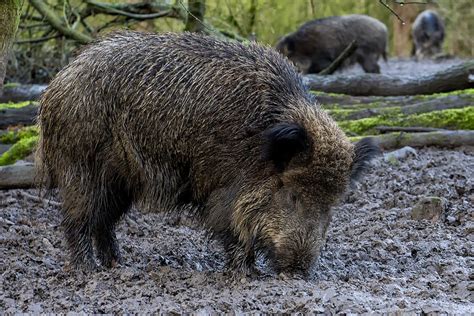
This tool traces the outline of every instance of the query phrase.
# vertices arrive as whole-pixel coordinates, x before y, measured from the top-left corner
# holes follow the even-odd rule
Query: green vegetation
[[[10,82],[12,83],[5,83],[4,85],[4,89],[14,88],[20,86],[20,84],[15,82]]]
[[[27,106],[31,104],[37,104],[37,102],[27,101],[22,101],[24,102],[12,103],[14,102],[4,103],[0,103],[0,110],[6,109],[17,108],[21,108]]]
[[[400,114],[392,117],[382,116],[373,117],[350,121],[340,121],[339,126],[349,134],[363,135],[367,135],[375,133],[374,128],[377,126],[397,126],[406,127],[410,126],[427,127],[453,129],[457,129],[474,130],[474,107],[466,107],[461,109],[451,109],[413,115],[402,115]]]
[[[33,152],[36,145],[38,141],[38,136],[33,136],[21,139],[12,146],[7,152],[3,153],[0,157],[0,166],[12,164],[21,159],[25,158]]]
[[[38,136],[38,128],[35,126],[28,126],[30,127],[25,127],[18,130],[8,131],[4,134],[0,135],[0,143],[5,144],[14,144],[19,141],[23,139],[30,138],[34,136]]]

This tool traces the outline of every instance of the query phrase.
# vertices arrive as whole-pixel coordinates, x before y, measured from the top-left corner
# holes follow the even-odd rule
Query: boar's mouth
[[[273,243],[265,245],[263,249],[261,247],[260,251],[264,256],[266,260],[266,264],[277,274],[283,274],[293,276],[306,278],[310,276],[310,272],[313,265],[314,259],[310,254],[302,255],[296,255],[294,251],[284,251],[278,250],[276,246]]]

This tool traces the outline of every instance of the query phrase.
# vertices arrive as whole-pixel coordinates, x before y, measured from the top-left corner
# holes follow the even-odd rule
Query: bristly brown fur
[[[73,261],[77,266],[95,267],[92,244],[94,239],[98,257],[105,266],[113,266],[121,258],[113,227],[134,202],[161,211],[175,211],[187,205],[193,207],[197,218],[217,237],[223,241],[232,267],[239,270],[250,269],[257,254],[265,253],[277,271],[308,270],[323,241],[330,216],[329,209],[347,187],[355,155],[354,148],[333,120],[316,106],[293,67],[274,50],[254,44],[244,45],[195,34],[150,34],[119,31],[85,48],[74,61],[58,74],[42,97],[39,115],[40,139],[37,155],[41,161],[39,173],[58,185],[63,201],[64,227]],[[284,127],[275,134],[275,126]],[[267,158],[262,151],[272,153]]]
[[[276,49],[291,60],[302,73],[318,73],[330,65],[344,50],[354,40],[358,49],[345,61],[345,65],[359,63],[366,72],[375,73],[379,73],[380,69],[378,63],[378,59],[382,56],[386,61],[386,54],[388,39],[388,35],[386,26],[378,20],[372,17],[354,14],[355,15],[336,16],[318,19],[310,21],[304,24],[296,31],[283,37],[276,45]]]

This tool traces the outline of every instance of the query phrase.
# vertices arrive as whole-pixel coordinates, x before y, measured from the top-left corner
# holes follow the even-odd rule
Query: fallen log
[[[32,102],[31,104],[18,108],[12,108],[0,109],[0,129],[3,129],[9,126],[22,125],[33,125],[38,112],[38,104]]]
[[[443,131],[447,131],[449,130],[436,128],[418,127],[411,127],[383,126],[378,126],[374,128],[381,133],[403,132],[416,133],[424,132]]]
[[[375,143],[383,150],[391,150],[407,146],[414,147],[437,146],[439,147],[450,148],[462,146],[474,146],[474,131],[436,131],[425,133],[394,133],[381,135],[372,137]],[[33,163],[27,163],[23,164],[17,164],[8,166],[0,167],[0,189],[32,188],[36,186],[35,179],[35,169]],[[365,137],[352,137],[351,140],[355,142]]]
[[[415,147],[435,146],[439,147],[450,148],[462,146],[474,146],[474,131],[464,131],[461,130],[457,131],[439,131],[423,133],[403,133],[405,132],[386,134],[372,137],[374,141],[381,149],[386,150],[401,148],[406,146]],[[350,140],[357,141],[364,137],[354,137]]]
[[[31,188],[35,186],[35,169],[33,163],[25,163],[23,164],[17,164],[1,167],[0,168],[0,190],[8,189],[27,188]]]
[[[472,77],[474,73],[474,59],[435,73],[418,77],[408,76],[401,76],[397,77],[381,74],[370,74],[346,75],[346,74],[326,76],[318,75],[308,75],[304,76],[304,82],[311,90],[315,90],[333,93],[340,93],[358,96],[396,96],[407,95],[428,94],[473,88],[474,84]]]
[[[439,97],[435,97],[431,99],[420,101],[411,100],[414,104],[407,103],[404,105],[394,106],[389,102],[380,101],[375,103],[377,107],[371,108],[369,103],[368,108],[354,109],[330,106],[328,112],[337,120],[355,120],[372,117],[383,115],[394,116],[399,114],[406,115],[418,114],[444,110],[449,109],[458,109],[474,105],[474,94],[467,94],[463,95],[451,95]]]
[[[0,97],[0,103],[13,102],[29,101],[38,100],[42,92],[46,89],[47,85],[29,84],[21,85],[23,84],[15,84],[13,85],[6,85],[3,91],[3,93]]]

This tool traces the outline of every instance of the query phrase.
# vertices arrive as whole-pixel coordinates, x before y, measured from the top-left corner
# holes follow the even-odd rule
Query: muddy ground
[[[226,273],[224,252],[217,242],[207,239],[199,227],[185,226],[181,221],[156,214],[133,211],[120,223],[118,234],[125,263],[121,266],[107,271],[84,273],[69,270],[61,231],[58,205],[40,204],[35,200],[35,190],[20,190],[0,191],[0,312],[53,312],[124,313],[165,311],[236,312],[260,311],[277,312],[327,312],[334,313],[391,312],[400,311],[418,313],[442,312],[464,314],[474,311],[473,279],[474,217],[474,148],[457,148],[456,150],[422,149],[417,154],[398,161],[387,162],[381,157],[374,161],[369,173],[333,212],[334,216],[326,245],[310,279],[282,279],[270,272],[260,260],[262,277],[232,282]],[[411,220],[411,209],[425,196],[437,196],[444,198],[445,208],[432,220]]]

